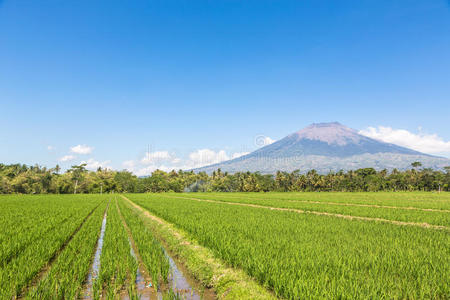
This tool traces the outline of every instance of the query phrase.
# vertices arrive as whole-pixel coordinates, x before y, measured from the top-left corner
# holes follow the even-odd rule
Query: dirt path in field
[[[120,196],[134,207],[143,213],[145,217],[149,218],[159,223],[159,224],[164,225],[166,222],[162,219],[155,216],[149,213],[149,212],[133,202],[124,196]],[[176,238],[178,239],[182,238],[181,237],[179,233],[174,231],[173,233]]]
[[[274,200],[290,202],[296,203],[297,202],[301,203],[322,204],[342,206],[348,206],[376,208],[396,209],[403,210],[414,210],[430,212],[437,212],[450,213],[450,210],[443,209],[427,208],[421,208],[409,206],[391,206],[387,205],[367,204],[356,203],[334,202],[315,201],[303,200],[292,200],[280,198],[271,199],[267,198],[261,199],[262,198],[251,197],[252,200]],[[226,199],[240,199],[240,197],[228,196],[228,195],[223,198]],[[197,198],[200,199],[202,198]]]
[[[426,223],[407,222],[391,220],[380,218],[367,217],[347,215],[335,213],[320,212],[314,211],[309,211],[298,209],[286,208],[282,208],[267,206],[252,204],[232,202],[221,201],[188,197],[172,196],[168,197],[183,199],[188,199],[197,201],[201,202],[218,203],[241,206],[258,208],[262,208],[271,210],[284,211],[294,212],[304,214],[310,214],[324,216],[336,217],[350,220],[354,220],[371,221],[388,223],[401,226],[413,226],[431,229],[442,230],[450,231],[449,227],[437,225],[433,225]]]
[[[342,206],[348,206],[361,207],[382,208],[390,209],[409,210],[413,210],[431,212],[437,212],[450,213],[450,210],[440,209],[425,208],[409,207],[387,206],[384,205],[368,204],[346,203],[328,202],[313,201],[301,200],[285,200],[283,201],[294,202],[308,203],[319,204],[335,205]]]
[[[152,282],[150,274],[143,262],[135,243],[130,230],[119,208],[116,199],[116,207],[118,211],[123,225],[128,235],[130,243],[132,254],[136,259],[138,263],[138,267],[136,281],[136,286],[138,295],[140,300],[153,299],[159,299],[159,295],[155,288],[155,284],[151,287],[147,287],[147,283]]]
[[[91,210],[88,215],[84,218],[80,224],[70,235],[64,242],[60,248],[53,254],[49,260],[41,269],[28,285],[23,288],[21,293],[18,299],[24,299],[26,295],[32,288],[37,286],[42,279],[47,275],[50,270],[52,265],[57,258],[60,254],[66,247],[94,212],[101,204],[101,202]]]

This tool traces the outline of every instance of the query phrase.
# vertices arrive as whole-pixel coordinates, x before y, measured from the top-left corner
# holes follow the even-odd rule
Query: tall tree
[[[81,180],[83,179],[86,172],[87,171],[85,167],[86,167],[87,164],[85,162],[84,164],[76,165],[72,166],[71,169],[68,170],[68,172],[72,174],[72,179],[74,182],[74,194],[76,194],[78,185]]]

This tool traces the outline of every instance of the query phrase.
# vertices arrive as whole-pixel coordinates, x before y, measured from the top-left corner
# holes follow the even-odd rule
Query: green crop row
[[[153,234],[143,222],[141,218],[132,210],[128,204],[125,204],[122,199],[119,203],[120,211],[126,223],[130,230],[141,258],[148,271],[149,271],[154,285],[158,288],[163,283],[167,283],[170,265],[163,248],[159,242],[153,237]]]
[[[76,203],[72,201],[65,201],[61,199],[57,202],[57,197],[52,197],[54,201],[52,207],[46,207],[52,213],[45,222],[51,223],[55,223],[54,219],[59,219],[61,215],[65,215],[65,211],[74,211],[71,217],[65,222],[60,223],[56,226],[39,236],[20,251],[20,253],[13,255],[9,261],[0,269],[0,298],[10,298],[19,295],[26,286],[61,248],[80,227],[86,219],[89,213],[93,211],[101,202],[103,198],[91,196],[87,200]],[[16,217],[8,207],[1,207],[2,216],[6,216],[11,224]],[[26,240],[29,235],[28,231],[23,229],[17,231],[16,235],[9,238],[20,241],[22,237]],[[33,209],[25,209],[24,214],[33,219],[33,214],[39,213],[41,209],[37,208],[35,212]],[[15,226],[21,229],[23,224],[19,222]],[[35,204],[39,207],[32,199],[31,204]],[[35,226],[40,226],[40,224],[35,224]],[[80,206],[85,208],[78,209]],[[25,201],[24,206],[27,206]]]
[[[126,284],[131,285],[131,290],[135,290],[135,286],[137,267],[136,259],[131,254],[130,241],[119,214],[117,204],[117,199],[115,198],[111,203],[108,211],[106,227],[101,255],[99,275],[94,282],[94,299],[103,294],[107,299],[112,299],[119,294]]]
[[[113,299],[125,296],[127,288],[130,300],[140,298],[136,286],[137,258],[132,256],[131,239],[135,240],[135,244],[141,254],[142,260],[152,277],[153,286],[158,287],[163,284],[167,284],[170,265],[163,248],[142,221],[129,206],[120,201],[121,212],[116,197],[109,204],[101,250],[99,253],[100,265],[91,282],[92,274],[88,275],[93,259],[107,203],[108,195],[13,195],[0,197],[0,224],[3,228],[0,232],[0,299],[8,299],[22,297],[29,299],[74,299],[86,297]],[[169,289],[162,294],[163,299],[178,299],[178,295]],[[127,223],[134,237],[130,237],[125,225]]]
[[[85,280],[88,274],[95,247],[97,242],[106,206],[106,201],[97,208],[58,256],[51,266],[49,271],[27,295],[27,299],[76,299],[81,297]]]
[[[425,192],[288,192],[270,192],[268,193],[200,193],[176,194],[181,196],[185,195],[204,198],[209,198],[212,196],[219,196],[222,198],[261,200],[261,199],[272,200],[302,201],[321,202],[331,202],[345,204],[350,204],[375,205],[397,207],[411,207],[425,209],[429,209],[450,210],[450,193],[446,192],[439,193]]]
[[[63,200],[59,197],[52,196],[44,198],[43,196],[23,196],[23,198],[17,198],[17,196],[8,196],[5,200],[5,196],[0,197],[1,204],[0,213],[0,225],[2,229],[0,236],[0,266],[3,267],[22,252],[26,247],[38,239],[50,232],[78,214],[87,215],[98,202],[87,198],[72,198]],[[62,204],[65,209],[58,209]],[[86,205],[79,205],[84,202]]]
[[[186,199],[175,199],[163,194],[149,194],[145,195],[127,195],[128,198],[151,212],[185,230],[202,245],[209,248],[219,257],[232,266],[241,268],[278,296],[290,299],[334,299],[338,298],[353,299],[445,299],[450,297],[449,279],[450,275],[450,236],[448,232],[409,226],[399,226],[391,224],[349,220],[322,216],[231,205],[219,203],[200,202]]]
[[[270,207],[296,209],[301,210],[315,212],[322,212],[372,218],[379,218],[396,221],[419,223],[427,223],[433,225],[447,226],[450,227],[450,212],[444,211],[428,211],[398,208],[394,208],[367,206],[360,206],[353,204],[341,205],[345,203],[333,203],[327,202],[328,197],[326,193],[321,193],[322,196],[321,201],[310,201],[306,200],[302,201],[293,196],[285,196],[281,199],[263,194],[259,197],[252,194],[248,195],[242,194],[239,196],[231,196],[224,193],[209,193],[207,194],[180,194],[174,195],[174,198],[184,197],[233,203],[253,204]],[[364,205],[371,205],[369,202]],[[171,194],[165,194],[168,196]]]
[[[24,229],[31,229],[36,227],[36,223],[42,225],[47,219],[58,215],[62,212],[71,211],[74,209],[83,207],[97,201],[95,200],[105,199],[105,194],[103,197],[99,195],[91,195],[88,197],[85,195],[0,195],[0,226],[5,229],[0,232],[0,240],[13,234],[20,232]],[[61,210],[60,207],[69,208],[66,210]],[[13,218],[9,217],[13,214]],[[16,226],[20,223],[20,227]]]

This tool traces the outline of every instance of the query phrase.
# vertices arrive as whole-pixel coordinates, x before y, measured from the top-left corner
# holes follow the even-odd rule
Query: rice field
[[[354,194],[332,193],[242,193],[210,193],[192,194],[134,194],[127,197],[152,213],[183,229],[202,245],[213,250],[215,254],[232,267],[241,268],[279,298],[294,299],[314,298],[331,299],[341,298],[362,299],[372,298],[445,299],[450,298],[450,210],[450,194],[412,193],[359,193]]]
[[[1,247],[0,252],[0,299],[14,299],[18,298],[37,299],[179,299],[184,293],[169,288],[170,275],[169,258],[161,244],[143,224],[135,213],[119,196],[107,195],[61,195],[19,196],[0,196],[0,222],[2,230],[0,234]]]
[[[205,293],[198,287],[203,284],[195,279],[209,273],[208,264],[212,261],[186,256],[182,259],[171,254],[177,252],[155,228],[166,221],[170,226],[168,233],[194,249],[206,249],[225,267],[241,271],[274,298],[289,299],[366,299],[370,298],[397,299],[450,299],[450,195],[445,193],[177,193],[155,194],[95,195],[38,195],[34,196],[12,195],[0,196],[0,298],[55,299],[230,299],[229,292],[221,294]],[[191,279],[183,283],[179,276]],[[255,298],[248,294],[237,298]],[[208,286],[216,291],[220,287]],[[174,264],[173,258],[177,260],[178,268]],[[157,225],[149,226],[149,220]]]

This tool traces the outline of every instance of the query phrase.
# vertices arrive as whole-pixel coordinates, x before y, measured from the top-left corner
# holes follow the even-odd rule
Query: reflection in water
[[[139,267],[139,262],[135,253],[130,238],[129,240],[130,248],[130,252],[131,254],[135,259],[138,265],[136,276],[136,286],[139,298],[141,300],[162,299],[162,294],[159,292],[157,292],[157,296],[155,296],[151,289],[148,285],[149,281],[147,283],[144,277],[140,265]]]
[[[87,287],[88,287],[84,298],[87,299],[91,299],[92,297],[92,293],[93,281],[98,275],[100,267],[100,258],[102,250],[104,235],[106,227],[107,218],[107,214],[106,211],[103,218],[102,225],[100,235],[98,241],[93,263],[90,271],[88,277],[87,283]]]
[[[165,254],[169,261],[170,267],[169,280],[169,284],[168,288],[178,295],[180,299],[192,300],[213,299],[213,294],[206,293],[201,296],[196,285],[194,288],[194,280],[186,277],[183,273],[177,266],[175,262],[163,248]],[[106,227],[107,217],[107,213],[105,213],[102,221],[102,225],[93,262],[87,280],[87,287],[83,299],[93,299],[93,282],[98,276],[100,268],[100,260],[103,244],[104,235]],[[155,294],[153,287],[148,287],[149,282],[145,278],[142,271],[130,240],[130,254],[136,259],[138,266],[136,276],[136,286],[139,299],[146,300],[163,299],[163,295],[168,293],[165,291],[159,291]],[[124,293],[120,298],[125,299],[129,299],[128,294]]]
[[[174,293],[179,295],[181,299],[198,300],[203,299],[194,288],[190,284],[187,279],[179,269],[173,259],[169,256],[164,249],[166,255],[169,260],[170,267],[169,280],[169,287]]]

